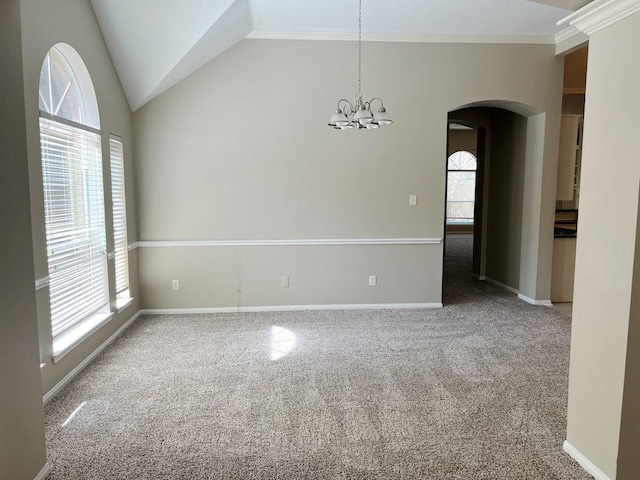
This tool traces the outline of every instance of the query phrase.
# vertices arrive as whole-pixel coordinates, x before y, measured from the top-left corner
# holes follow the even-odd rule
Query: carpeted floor
[[[155,316],[142,317],[46,407],[47,439],[53,479],[415,479],[591,479],[562,451],[565,429],[570,324],[568,318],[550,308],[529,306],[508,293],[470,279],[470,237],[456,236],[447,239],[446,308],[422,311],[351,311]]]

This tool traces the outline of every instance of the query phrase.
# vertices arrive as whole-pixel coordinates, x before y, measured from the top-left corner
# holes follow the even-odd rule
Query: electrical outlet
[[[369,278],[369,286],[376,286],[377,284],[377,276],[375,275],[370,275]]]
[[[289,277],[287,276],[282,276],[281,279],[281,287],[284,288],[288,288],[289,286]]]
[[[180,284],[179,280],[172,280],[172,289],[173,291],[177,291],[180,290]]]
[[[416,206],[417,204],[417,195],[413,194],[409,196],[409,205],[412,206]]]

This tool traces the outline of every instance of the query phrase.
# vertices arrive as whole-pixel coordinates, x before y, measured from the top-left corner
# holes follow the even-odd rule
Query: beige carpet
[[[570,324],[568,318],[550,308],[529,306],[505,292],[470,279],[469,237],[458,236],[448,240],[446,309],[419,311],[357,311],[149,316],[140,319],[46,407],[47,438],[53,479],[476,479],[591,479],[562,451],[565,429]]]

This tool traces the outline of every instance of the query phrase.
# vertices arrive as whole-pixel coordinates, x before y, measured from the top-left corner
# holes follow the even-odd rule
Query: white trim
[[[98,128],[87,125],[80,123],[40,110],[40,117],[66,125],[70,127],[83,130],[88,131],[92,133],[100,135],[102,131]],[[73,72],[77,72],[75,68]],[[65,56],[65,58],[69,58]]]
[[[486,277],[480,277],[480,280],[482,280],[490,284],[508,291],[512,293],[518,295],[520,291],[516,289],[500,282],[493,279],[485,276]]]
[[[587,34],[590,35],[639,11],[640,11],[640,0],[593,0],[593,1],[559,21],[556,25],[570,25]]]
[[[588,35],[580,31],[576,27],[570,26],[561,31],[555,36],[556,42],[555,54],[558,55],[569,53],[574,51],[582,46],[583,44],[588,43],[589,39]]]
[[[612,480],[580,452],[566,440],[565,440],[563,444],[563,450],[579,463],[582,468],[588,473],[594,476],[596,480]]]
[[[51,277],[48,276],[38,279],[35,280],[35,291],[40,290],[49,286],[50,278]]]
[[[54,363],[58,362],[76,347],[113,319],[113,314],[110,312],[98,312],[79,322],[74,326],[55,337],[53,341],[53,354],[52,359]]]
[[[129,251],[140,248],[139,247],[139,243],[141,242],[136,241],[131,243],[128,246],[128,251]]]
[[[468,43],[503,44],[555,44],[555,39],[553,35],[474,35],[448,34],[423,34],[384,33],[380,34],[363,34],[361,41],[421,43]],[[245,37],[249,39],[290,40],[313,40],[336,41],[358,41],[358,33],[346,32],[279,32],[254,30]]]
[[[120,335],[140,316],[142,312],[138,311],[113,334],[98,347],[49,391],[43,396],[43,403],[45,404],[49,401],[61,390],[76,376],[87,366],[91,363],[91,361],[116,339]]]
[[[47,476],[51,473],[52,469],[51,465],[47,462],[43,467],[34,480],[45,480]]]
[[[128,307],[133,303],[134,298],[132,297],[116,297],[116,313],[119,314],[121,313]],[[128,289],[124,291],[126,292]]]
[[[524,301],[532,305],[541,306],[552,307],[553,305],[551,301],[547,299],[548,300],[536,300],[529,297],[523,294],[519,293],[518,296],[519,299]]]
[[[371,310],[394,309],[420,309],[443,308],[443,303],[393,303],[389,304],[354,304],[298,305],[264,306],[228,307],[183,308],[153,309],[142,309],[142,314],[149,315],[172,314],[190,314],[213,313],[241,313],[299,311],[305,311],[309,310],[318,311],[341,310]]]
[[[354,239],[290,239],[268,240],[186,240],[164,241],[141,241],[137,242],[139,248],[182,247],[230,247],[253,246],[318,246],[341,245],[422,245],[431,244],[435,245],[443,243],[441,238],[386,238],[364,239],[352,238]]]
[[[572,26],[568,26],[559,32],[555,34],[555,43],[557,44],[567,40],[581,33],[576,27]]]

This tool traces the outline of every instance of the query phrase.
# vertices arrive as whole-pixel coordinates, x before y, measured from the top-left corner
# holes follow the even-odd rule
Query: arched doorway
[[[448,122],[463,125],[477,132],[476,152],[477,164],[473,224],[472,259],[468,274],[495,284],[517,294],[521,299],[534,304],[549,304],[555,186],[554,168],[542,168],[553,159],[548,152],[558,136],[548,131],[554,127],[547,122],[546,114],[526,105],[496,101],[471,104],[449,112]],[[447,140],[447,165],[453,149],[449,134]],[[446,258],[447,242],[445,243],[443,276],[446,276]],[[443,301],[447,303],[447,293],[443,282]],[[445,232],[452,229],[445,224]]]

